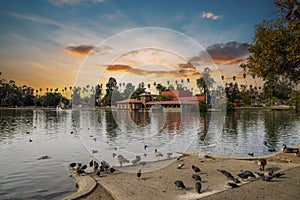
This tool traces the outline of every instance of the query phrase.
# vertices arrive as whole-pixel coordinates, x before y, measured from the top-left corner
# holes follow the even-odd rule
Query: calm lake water
[[[172,153],[171,157],[176,157],[176,151],[192,151],[232,156],[246,156],[250,152],[259,155],[271,154],[263,142],[267,141],[277,150],[281,149],[283,143],[290,145],[300,142],[300,115],[290,111],[243,110],[230,113],[212,112],[202,116],[195,113],[131,113],[122,111],[114,112],[99,110],[79,111],[69,110],[57,112],[56,110],[0,110],[0,199],[16,198],[21,199],[58,199],[76,191],[74,179],[70,178],[67,169],[68,164],[75,161],[87,163],[92,159],[108,161],[111,165],[118,166],[116,159],[111,155],[114,153],[122,155],[130,160],[134,159],[136,155],[140,155],[144,161],[153,161],[157,160],[153,153],[155,148],[163,153],[165,159],[168,152]],[[50,159],[38,160],[38,157],[49,155]],[[144,149],[146,143],[148,148]]]

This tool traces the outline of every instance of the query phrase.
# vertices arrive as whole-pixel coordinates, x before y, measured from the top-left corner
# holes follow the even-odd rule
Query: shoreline
[[[263,191],[265,187],[270,187],[270,184],[287,181],[290,182],[300,177],[300,157],[287,153],[283,153],[281,151],[268,155],[259,157],[239,158],[212,155],[208,156],[191,152],[183,153],[180,160],[175,160],[168,166],[153,171],[142,173],[141,179],[137,179],[136,174],[118,170],[112,174],[104,174],[99,177],[93,174],[86,175],[94,180],[97,186],[90,192],[82,196],[77,197],[76,199],[84,199],[88,200],[97,199],[111,200],[118,199],[130,200],[135,199],[198,199],[202,198],[207,199],[222,199],[234,191],[239,194],[239,190],[259,186]],[[224,169],[232,173],[234,176],[242,170],[258,171],[258,166],[253,162],[257,158],[265,158],[267,161],[266,169],[271,168],[276,172],[299,173],[295,176],[288,176],[268,182],[264,181],[259,178],[253,181],[242,182],[239,188],[231,189],[226,185],[229,181],[216,169]],[[192,163],[200,167],[203,172],[199,174],[202,178],[202,192],[198,195],[194,188],[195,181],[191,177],[194,173],[191,168]],[[179,191],[175,186],[174,181],[178,179],[182,180],[188,189]],[[147,166],[143,167],[139,166],[130,166],[133,173],[142,167],[142,172],[146,170]],[[183,169],[177,169],[177,165],[184,163]],[[256,190],[249,193],[255,197]],[[300,142],[293,147],[300,148]],[[68,195],[64,200],[71,199]],[[151,162],[151,167],[155,166]],[[102,198],[97,197],[102,194]],[[78,176],[82,178],[87,176]],[[286,191],[290,191],[288,187]],[[291,191],[292,193],[298,191]]]
[[[295,110],[294,106],[280,105],[279,106],[275,106],[257,107],[253,106],[245,107],[235,107],[235,111],[244,110],[271,110],[269,111],[276,110]],[[0,110],[57,110],[57,108],[55,107],[0,107]],[[96,107],[86,107],[64,108],[61,110],[59,111],[76,110],[108,110],[115,111],[115,108],[113,107],[98,107],[94,106]],[[208,112],[220,112],[220,110],[208,109]],[[129,110],[125,110],[119,109],[121,110],[116,109],[119,111],[128,111],[133,112]],[[137,111],[140,112],[147,112],[145,111]],[[146,111],[149,112],[151,111]]]

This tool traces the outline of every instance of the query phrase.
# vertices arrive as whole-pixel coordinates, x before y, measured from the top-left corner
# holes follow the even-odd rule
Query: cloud
[[[95,47],[91,45],[81,45],[77,46],[70,46],[65,48],[72,54],[76,55],[85,56],[89,54]]]
[[[245,62],[249,55],[248,47],[247,44],[238,42],[237,41],[233,41],[223,44],[215,44],[211,46],[207,47],[205,52],[200,52],[199,55],[190,59],[191,62],[205,62],[206,56],[206,52],[207,52],[211,57],[213,61],[217,64],[229,65],[230,66],[235,65],[239,65],[244,62]]]
[[[83,3],[87,3],[85,2],[92,3],[102,3],[105,1],[103,0],[49,0],[50,3],[56,6],[61,6],[66,4],[69,5],[73,5]]]
[[[221,18],[221,16],[217,15],[213,14],[215,13],[209,12],[202,12],[202,13],[201,17],[204,18],[206,18],[216,20]]]
[[[125,72],[140,76],[144,76],[151,75],[157,77],[178,77],[183,78],[181,77],[199,76],[199,74],[201,73],[197,72],[196,68],[191,65],[190,63],[185,63],[187,64],[178,64],[179,68],[178,68],[174,70],[149,70],[134,68],[128,65],[118,64],[113,65],[109,65],[106,69],[107,72],[120,72],[124,73]]]
[[[10,15],[21,19],[24,19],[36,22],[43,24],[47,24],[63,28],[65,28],[65,26],[53,20],[39,16],[31,15],[26,15],[14,12],[9,12],[11,13],[7,13]]]

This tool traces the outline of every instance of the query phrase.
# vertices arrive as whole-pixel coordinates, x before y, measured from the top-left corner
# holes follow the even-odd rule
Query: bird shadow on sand
[[[143,177],[139,179],[145,181],[153,178],[154,177]]]
[[[188,191],[194,190],[194,187],[186,187],[185,190]]]
[[[282,168],[276,167],[270,167],[265,170],[272,171],[270,170],[277,171],[278,171]]]

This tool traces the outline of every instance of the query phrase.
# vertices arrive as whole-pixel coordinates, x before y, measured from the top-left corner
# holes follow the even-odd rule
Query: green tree
[[[205,68],[201,75],[199,79],[196,80],[197,86],[200,90],[206,97],[206,101],[207,103],[207,98],[209,94],[209,89],[214,86],[213,85],[215,82],[213,78],[211,78],[210,71],[210,69],[209,68]]]
[[[166,91],[167,89],[167,88],[159,83],[159,84],[156,85],[156,89],[158,90],[159,94],[160,96],[162,91]]]
[[[274,21],[264,21],[260,24],[256,26],[255,36],[253,44],[249,47],[250,56],[247,62],[241,65],[242,68],[247,69],[255,75],[264,79],[271,81],[285,79],[289,80],[297,84],[300,79],[300,19],[294,15],[291,17],[286,17],[291,10],[296,9],[296,13],[300,6],[298,1],[284,0],[282,1],[275,1],[276,5],[281,9],[281,16]]]
[[[129,99],[131,94],[134,92],[135,86],[131,83],[127,83],[124,90],[123,95],[125,99]]]
[[[134,89],[134,91],[130,97],[132,99],[139,99],[140,98],[139,95],[143,93],[145,93],[145,88],[138,87],[135,91]]]
[[[116,92],[118,88],[117,86],[117,82],[115,78],[111,77],[110,77],[106,85],[106,93],[102,100],[103,105],[106,106],[111,106],[113,102],[112,101],[112,96],[114,91]],[[114,102],[116,100],[115,98]]]

